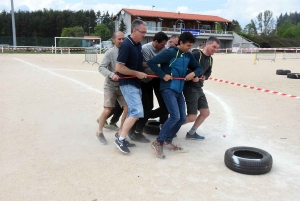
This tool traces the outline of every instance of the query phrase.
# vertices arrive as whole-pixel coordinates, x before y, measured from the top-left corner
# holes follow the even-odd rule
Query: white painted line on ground
[[[67,80],[71,81],[82,86],[86,87],[88,89],[93,91],[97,93],[103,94],[103,91],[96,89],[90,86],[76,80],[66,76],[61,75],[46,69],[40,67],[29,62],[27,62],[17,58],[13,58],[18,61],[26,64],[36,68],[42,71],[49,73],[58,77],[63,78]]]
[[[79,72],[94,73],[100,73],[97,71],[92,71],[80,70],[76,70],[64,69],[60,69],[46,68],[42,68],[44,69],[54,71],[70,71]]]
[[[227,135],[231,133],[232,133],[233,126],[234,124],[234,120],[230,107],[224,102],[223,102],[221,98],[211,92],[210,92],[206,90],[204,90],[204,94],[205,93],[211,96],[215,99],[220,103],[224,110],[225,116],[226,114],[227,126],[226,131]]]

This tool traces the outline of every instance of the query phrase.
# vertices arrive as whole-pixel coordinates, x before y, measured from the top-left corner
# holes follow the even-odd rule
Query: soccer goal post
[[[0,48],[2,51],[3,54],[4,50],[4,49],[8,49],[9,47],[9,45],[7,44],[0,44]]]
[[[96,45],[100,46],[100,54],[101,52],[101,44],[101,38],[99,37],[94,37],[90,36],[88,37],[55,37],[55,44],[54,48],[55,54],[57,54],[57,50],[60,51],[61,54],[65,53],[70,54],[71,49],[72,50],[77,51],[85,51],[85,48],[91,47]]]

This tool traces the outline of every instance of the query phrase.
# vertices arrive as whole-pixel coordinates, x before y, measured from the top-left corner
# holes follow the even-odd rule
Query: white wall
[[[115,21],[115,30],[118,30],[119,28],[120,22],[123,17],[123,20],[126,26],[126,33],[124,33],[125,37],[127,37],[131,32],[131,15],[126,12],[123,15],[120,13],[117,21]]]

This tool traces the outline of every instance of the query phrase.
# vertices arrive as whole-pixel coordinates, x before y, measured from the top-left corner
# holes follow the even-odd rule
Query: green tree
[[[96,25],[94,29],[94,33],[93,36],[100,36],[102,41],[104,41],[110,39],[112,35],[110,32],[110,31],[105,24],[101,23],[101,24]]]
[[[247,34],[256,35],[257,35],[257,30],[254,20],[251,20],[251,22],[245,26],[244,31],[243,29],[243,33]]]
[[[286,38],[295,38],[300,37],[299,29],[300,17],[300,13],[294,12],[296,13],[291,13],[288,15],[287,13],[284,15],[281,14],[277,19],[277,36],[283,37]]]
[[[104,14],[103,14],[101,23],[106,24],[104,25],[108,26],[111,20],[112,20],[108,12],[108,11]]]
[[[86,34],[83,29],[83,28],[79,26],[74,26],[76,27],[64,28],[63,29],[61,35],[61,37],[83,37],[85,34],[86,36]]]
[[[289,17],[286,12],[285,15],[280,14],[280,15],[277,19],[277,25],[276,23],[277,28],[283,24],[288,18]]]
[[[233,19],[232,22],[233,27],[232,31],[233,31],[237,33],[241,33],[242,31],[241,25],[240,25],[238,21]]]
[[[289,24],[291,25],[282,31],[284,32],[280,35],[284,38],[295,38],[300,37],[300,23],[299,22],[296,26]],[[280,27],[280,31],[284,28]],[[286,23],[282,24],[285,25],[285,24]]]
[[[279,36],[283,37],[284,32],[289,29],[293,26],[291,22],[287,20],[281,24],[282,25],[277,28],[277,36]]]
[[[237,33],[241,33],[242,31],[242,29],[238,21],[233,19],[231,23],[221,23],[222,28],[224,31],[225,27],[227,31],[233,31]]]
[[[101,13],[102,12],[98,11],[96,13],[96,23],[99,24],[101,23]]]
[[[300,37],[300,23],[298,23],[295,27],[295,31],[296,37]]]
[[[262,13],[262,12],[259,13],[256,19],[257,20],[253,20],[256,27],[256,30],[260,31],[261,34],[269,35],[274,29],[274,22],[273,15],[272,11],[267,10]]]
[[[124,33],[126,33],[127,30],[126,25],[124,22],[123,18],[121,18],[119,28],[118,30]]]
[[[283,35],[281,36],[284,38],[294,38],[295,36],[294,28],[292,27],[284,31]]]
[[[77,27],[63,28],[61,35],[61,37],[82,37],[86,34],[83,29],[82,27],[76,26]],[[81,47],[82,45],[82,40],[80,39],[60,39],[58,43],[59,46],[62,47]]]
[[[97,24],[96,14],[93,10],[89,10],[84,12],[84,18],[82,19],[85,19],[84,24],[82,25],[85,31],[86,32],[90,34],[91,33],[93,33],[94,28]]]
[[[113,15],[109,15],[108,10],[106,13],[102,15],[101,23],[106,25],[106,26],[109,30],[110,31],[110,35],[112,35],[114,31],[115,27],[115,24],[113,20],[112,21]]]

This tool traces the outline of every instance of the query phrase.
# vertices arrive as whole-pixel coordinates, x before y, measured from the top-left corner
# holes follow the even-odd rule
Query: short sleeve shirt
[[[128,68],[136,71],[143,72],[143,59],[141,43],[135,43],[129,35],[123,42],[120,47],[119,50],[118,59],[117,57],[117,62],[123,64]],[[120,86],[125,85],[132,85],[137,87],[138,88],[142,87],[141,86],[141,80],[137,78],[129,78],[125,79],[120,79],[119,82]],[[120,77],[124,77],[125,75],[118,73]]]
[[[160,50],[157,50],[157,49],[153,47],[153,42],[149,42],[149,43],[143,45],[142,48],[143,57],[145,62],[146,62],[164,50],[168,48],[165,47]],[[154,75],[154,73],[149,67],[145,67],[144,70],[145,73],[147,74]],[[154,78],[145,78],[147,79],[142,79],[142,81],[146,83],[152,80]]]

